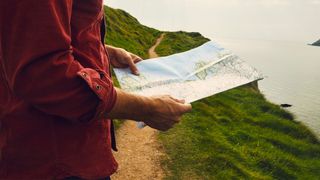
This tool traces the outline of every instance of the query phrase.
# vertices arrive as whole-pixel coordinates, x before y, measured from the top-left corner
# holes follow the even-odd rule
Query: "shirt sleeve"
[[[102,118],[109,112],[110,112],[116,101],[116,92],[109,76],[106,72],[84,67],[74,58],[71,42],[71,29],[70,25],[72,10],[72,0],[9,0],[5,0],[1,2],[1,27],[2,53],[5,70],[10,87],[15,95],[22,99],[44,113],[60,117],[73,122],[87,122],[96,120]]]

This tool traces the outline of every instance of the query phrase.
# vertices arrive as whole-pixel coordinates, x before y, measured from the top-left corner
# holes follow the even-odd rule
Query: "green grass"
[[[320,173],[320,143],[312,133],[303,125],[295,121],[292,114],[267,101],[257,89],[247,85],[204,99],[193,104],[193,111],[183,117],[183,121],[173,129],[158,136],[168,157],[162,161],[166,175],[166,179],[272,179],[319,179]],[[157,38],[162,32],[141,25],[134,18],[123,11],[106,8],[108,27],[107,43],[119,46],[145,57],[148,49],[152,46]],[[209,41],[198,33],[176,32],[167,32],[165,38],[156,50],[158,54],[164,56],[188,50]]]
[[[148,58],[148,50],[154,43],[158,37],[162,33],[155,29],[144,26],[139,23],[137,19],[133,17],[125,11],[119,9],[115,9],[105,6],[104,8],[106,20],[106,32],[105,43],[116,47],[120,47],[126,49],[126,50],[138,55],[144,59]],[[119,83],[115,77],[114,72],[112,72],[114,85],[119,88]],[[123,121],[115,120],[115,128],[118,129]]]
[[[306,127],[292,120],[293,118],[291,114],[281,109],[280,107],[266,101],[262,95],[251,87],[245,86],[200,101],[193,104],[193,111],[184,117],[182,123],[170,131],[165,133],[161,133],[160,139],[167,153],[169,158],[162,161],[167,174],[167,179],[183,179],[191,174],[196,178],[203,179],[230,179],[234,178],[253,179],[316,179],[319,177],[320,163],[320,145],[316,138],[310,132]]]
[[[105,6],[106,22],[107,25],[106,30],[107,33],[105,41],[107,44],[123,48],[129,51],[138,55],[143,58],[148,58],[148,50],[154,43],[160,34],[161,32],[155,29],[144,26],[139,23],[137,19],[133,17],[125,11],[119,9],[115,9]]]
[[[312,133],[303,125],[295,121],[292,114],[267,101],[259,91],[251,86],[247,85],[242,87],[207,98],[193,104],[193,111],[185,116],[182,121],[178,126],[166,133],[161,133],[159,138],[163,145],[165,150],[168,155],[168,159],[164,159],[162,163],[167,175],[166,179],[273,179],[318,179],[320,175],[320,143]],[[206,42],[205,38],[188,39],[189,44],[186,44],[185,35],[179,32],[174,36],[166,36],[167,40],[163,42],[157,50],[164,56],[177,52],[182,52],[198,46],[198,42]],[[174,42],[172,48],[170,48],[170,42]],[[177,48],[177,44],[181,45]]]
[[[160,56],[164,56],[176,53],[184,52],[185,51],[194,48],[192,47],[197,47],[210,40],[204,37],[199,33],[195,32],[187,33],[189,32],[178,31],[180,32],[165,32],[166,34],[164,38],[157,48],[156,49],[157,54]]]

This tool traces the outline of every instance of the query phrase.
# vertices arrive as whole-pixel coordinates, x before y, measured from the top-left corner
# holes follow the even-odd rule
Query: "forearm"
[[[179,122],[182,115],[187,112],[191,111],[192,108],[190,104],[184,104],[184,102],[180,100],[175,99],[170,96],[156,96],[148,97],[136,95],[124,92],[119,89],[116,89],[117,95],[117,99],[113,109],[109,112],[107,117],[111,118],[126,119],[141,121],[145,123],[149,126],[156,129],[160,130],[165,131],[173,127],[173,125]]]
[[[117,100],[111,112],[108,113],[108,118],[126,119],[137,120],[135,121],[140,121],[145,119],[145,116],[147,116],[152,113],[153,107],[153,101],[152,99],[148,97],[131,94],[123,91],[117,88],[116,87],[117,96]]]
[[[111,50],[116,49],[118,48],[110,45],[105,44],[105,48],[108,50]]]

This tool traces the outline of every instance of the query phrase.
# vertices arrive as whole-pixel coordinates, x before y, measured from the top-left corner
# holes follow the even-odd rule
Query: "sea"
[[[320,39],[320,25],[319,21],[320,13],[320,0],[133,0],[129,1],[125,0],[106,0],[105,4],[114,8],[119,8],[128,12],[139,20],[142,24],[165,31],[177,31],[182,30],[187,31],[198,32],[232,51],[244,60],[261,71],[265,75],[265,79],[259,82],[259,88],[269,101],[278,104],[289,104],[293,106],[287,109],[296,116],[296,120],[301,122],[307,126],[320,138],[320,47],[310,46],[309,44]]]

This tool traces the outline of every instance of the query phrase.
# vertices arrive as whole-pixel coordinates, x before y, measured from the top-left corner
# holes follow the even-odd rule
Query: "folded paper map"
[[[215,43],[211,41],[199,47],[179,54],[142,61],[137,64],[140,74],[139,76],[133,75],[129,69],[114,69],[117,78],[123,90],[133,93],[147,96],[158,95],[170,95],[178,99],[183,99],[190,103],[224,91],[262,79],[263,75],[258,71],[243,61],[237,56]]]

